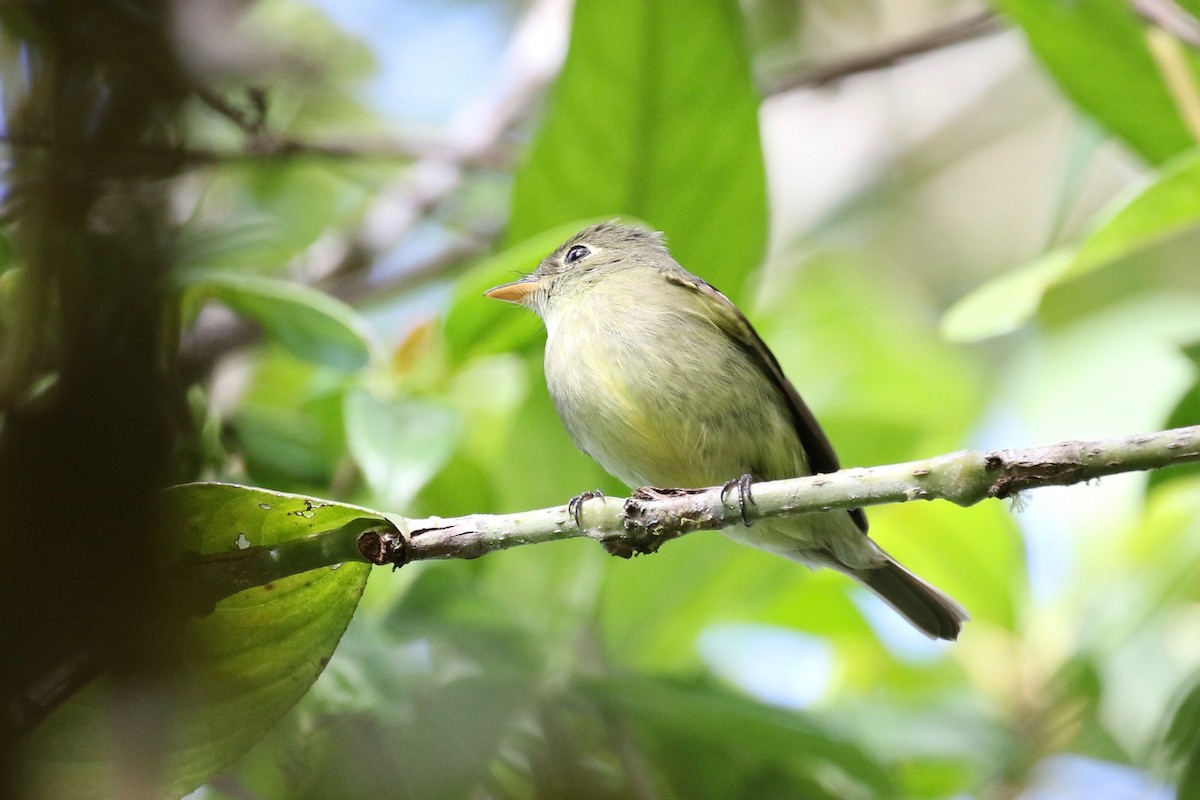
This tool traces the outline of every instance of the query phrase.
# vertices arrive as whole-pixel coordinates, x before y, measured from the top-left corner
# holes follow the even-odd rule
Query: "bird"
[[[546,385],[559,415],[574,444],[627,486],[690,489],[721,485],[740,488],[743,510],[754,481],[775,480],[837,471],[840,464],[829,439],[746,316],[721,292],[680,265],[670,254],[662,233],[613,221],[586,227],[545,257],[530,274],[486,291],[484,296],[522,305],[542,318],[547,334],[544,359]],[[831,568],[858,581],[931,639],[956,640],[969,614],[956,601],[903,567],[867,535],[867,519],[863,509],[827,511],[727,527],[722,531],[732,539],[814,568]]]

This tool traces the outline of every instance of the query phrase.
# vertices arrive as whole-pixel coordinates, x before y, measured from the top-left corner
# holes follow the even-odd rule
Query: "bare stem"
[[[965,450],[924,460],[753,484],[753,501],[743,509],[722,486],[699,489],[640,489],[628,498],[595,497],[580,504],[578,523],[569,505],[506,514],[454,517],[404,518],[393,514],[369,513],[340,527],[276,545],[211,556],[193,556],[179,564],[184,579],[192,584],[190,611],[204,613],[224,596],[301,572],[353,561],[397,567],[416,560],[468,559],[519,546],[582,537],[599,541],[611,554],[624,557],[656,551],[666,541],[699,530],[715,530],[760,520],[873,505],[940,499],[966,507],[989,498],[1005,498],[1033,488],[1076,484],[1119,473],[1149,470],[1200,461],[1200,425],[1146,434],[1086,442],[1071,441],[1044,447],[987,451]]]
[[[920,33],[905,39],[819,66],[795,68],[790,74],[773,79],[764,89],[765,94],[771,95],[795,90],[825,87],[850,77],[893,67],[910,59],[1006,30],[998,14],[990,10],[983,10],[972,15]]]
[[[1200,460],[1200,425],[1147,434],[1087,442],[1066,442],[1045,447],[988,451],[966,450],[925,460],[877,467],[845,469],[835,473],[753,484],[753,501],[744,510],[749,521],[882,504],[939,499],[967,507],[988,498],[1005,498],[1032,488],[1080,483],[1123,472],[1148,470]],[[698,530],[712,530],[741,524],[742,510],[720,486],[705,489],[638,492],[628,499],[602,498],[584,501],[578,527],[565,506],[510,514],[407,520],[409,540],[404,560],[474,558],[492,551],[541,542],[585,536],[601,542],[617,556],[656,550],[666,540]]]

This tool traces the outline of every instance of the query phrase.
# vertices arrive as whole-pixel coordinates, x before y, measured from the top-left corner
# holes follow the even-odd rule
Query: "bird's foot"
[[[738,503],[742,520],[746,527],[750,527],[751,523],[747,516],[747,503],[757,506],[751,491],[751,486],[753,478],[749,472],[724,484],[721,491],[721,502],[726,502],[727,496],[736,488],[738,495]]]
[[[581,520],[582,507],[585,502],[589,500],[604,497],[603,493],[598,489],[583,492],[573,497],[567,505],[568,511],[574,520],[576,527],[582,529],[583,526]]]

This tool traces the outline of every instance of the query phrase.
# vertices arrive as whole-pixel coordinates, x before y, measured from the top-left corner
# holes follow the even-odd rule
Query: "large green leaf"
[[[165,792],[175,797],[193,790],[253,744],[304,695],[325,666],[358,604],[370,569],[367,564],[351,563],[301,573],[235,594],[218,603],[212,614],[187,622],[182,676],[163,693],[173,730],[166,741]],[[224,484],[191,484],[172,488],[161,495],[159,518],[163,536],[182,552],[219,555],[241,547],[277,544],[379,514],[352,506],[314,501],[305,497]],[[46,797],[105,798],[118,796],[115,755],[119,748],[111,739],[113,721],[107,683],[99,681],[57,711],[28,740],[27,751],[39,791]]]
[[[1195,145],[1180,116],[1145,42],[1145,26],[1127,0],[1085,0],[1081,3],[1058,0],[998,0],[999,7],[1022,27],[1032,48],[1069,98],[1152,162],[1160,162]]]
[[[229,271],[207,270],[184,273],[182,280],[184,284],[205,296],[214,298],[261,325],[270,336],[301,358],[346,370],[359,369],[368,363],[372,353],[372,336],[368,325],[352,308],[327,294],[295,282]]]
[[[623,215],[637,216],[667,233],[674,254],[684,265],[736,297],[747,272],[757,264],[763,252],[767,219],[763,162],[757,121],[758,99],[753,88],[738,4],[733,0],[582,0],[576,3],[568,57],[554,90],[549,111],[535,138],[528,162],[519,170],[514,187],[510,242],[522,241],[551,226],[582,218]]]

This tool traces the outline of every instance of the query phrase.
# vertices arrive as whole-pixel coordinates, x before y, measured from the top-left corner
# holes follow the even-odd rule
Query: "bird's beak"
[[[525,303],[527,299],[538,287],[538,281],[532,276],[526,276],[516,281],[496,286],[483,293],[485,297],[521,304]]]

